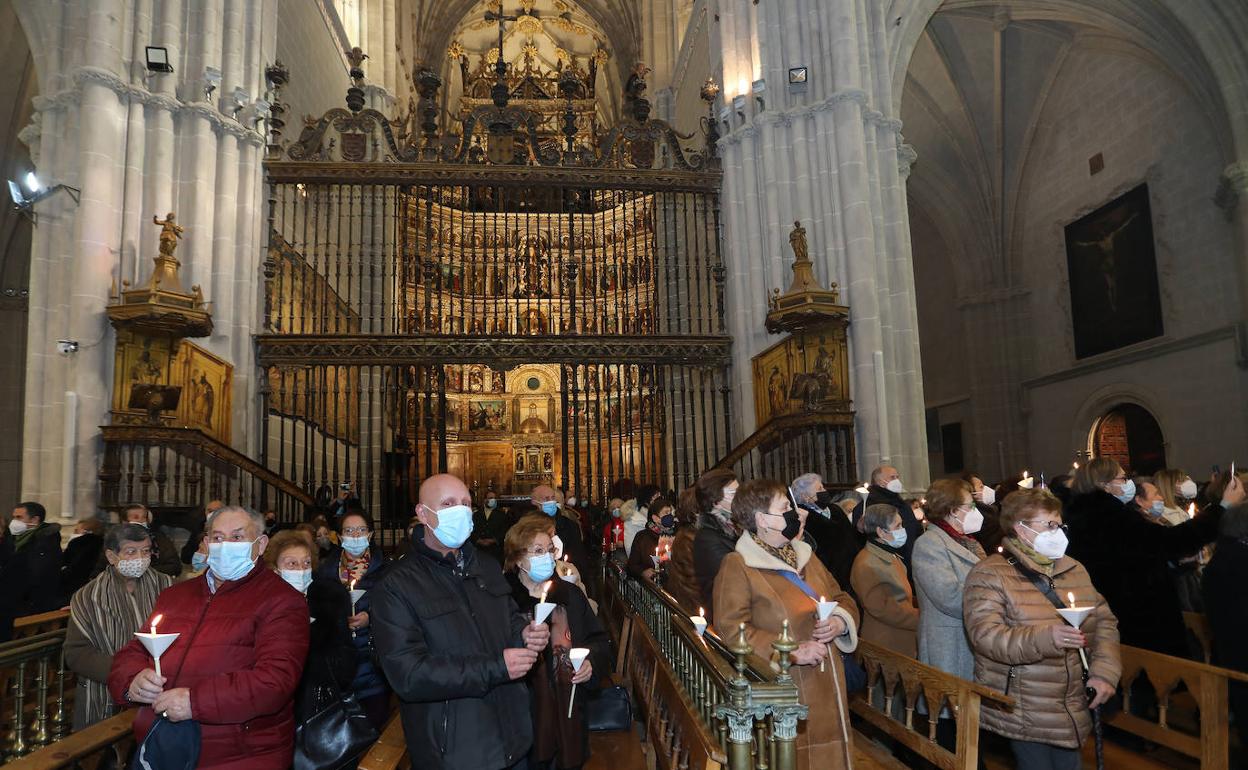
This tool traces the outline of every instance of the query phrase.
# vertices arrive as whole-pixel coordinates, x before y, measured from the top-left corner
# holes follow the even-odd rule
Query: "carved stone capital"
[[[807,719],[809,711],[808,706],[800,704],[792,704],[772,707],[771,712],[772,716],[774,737],[779,740],[795,740],[797,733],[799,721]]]
[[[1242,196],[1248,192],[1248,162],[1237,162],[1226,167],[1220,177],[1218,187],[1215,192],[1214,203],[1229,214],[1238,204]]]
[[[714,714],[715,718],[726,722],[729,730],[729,739],[731,743],[743,744],[752,742],[754,725],[755,721],[765,718],[768,710],[766,706],[757,705],[738,707],[728,704],[719,704],[716,708]]]

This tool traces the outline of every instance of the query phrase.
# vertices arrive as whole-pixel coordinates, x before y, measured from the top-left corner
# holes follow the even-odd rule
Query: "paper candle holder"
[[[539,602],[536,606],[534,612],[534,625],[538,625],[546,621],[552,613],[557,604],[550,602]]]
[[[134,636],[138,639],[155,661],[155,668],[157,675],[161,677],[160,658],[180,635],[180,633],[154,633],[135,632]]]

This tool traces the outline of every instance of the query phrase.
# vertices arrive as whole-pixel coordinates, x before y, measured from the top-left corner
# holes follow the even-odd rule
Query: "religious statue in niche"
[[[519,474],[521,473],[525,473],[525,463],[524,452],[518,449],[515,454],[515,472]]]
[[[1065,227],[1065,240],[1069,275],[1075,356],[1080,359],[1163,335],[1163,326],[1148,185],[1141,185]]]
[[[493,370],[491,372],[491,391],[498,393],[502,393],[505,389],[505,381],[503,373],[501,371]]]
[[[547,287],[549,276],[549,267],[548,248],[539,238],[529,237],[525,242],[516,260],[517,269],[514,297],[550,297]]]
[[[542,456],[542,463],[543,471],[550,472],[553,467],[553,455],[551,451],[545,451]]]
[[[481,366],[473,366],[469,368],[468,379],[468,392],[479,393],[483,392],[483,375]]]
[[[546,321],[545,317],[541,311],[535,308],[531,308],[526,311],[525,318],[525,333],[531,335],[540,335],[546,333]]]
[[[446,365],[445,370],[445,378],[447,391],[463,391],[463,376],[461,367],[454,365]]]

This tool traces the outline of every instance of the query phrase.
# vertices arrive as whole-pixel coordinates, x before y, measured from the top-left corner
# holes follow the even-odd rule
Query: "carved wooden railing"
[[[865,640],[860,640],[856,656],[867,672],[868,685],[865,691],[855,693],[850,699],[851,711],[873,726],[943,770],[974,770],[979,764],[980,715],[983,704],[1008,710],[1015,706],[1014,699],[994,690],[960,678]],[[936,720],[921,714],[922,732],[916,725],[915,715],[921,698],[929,714],[938,713],[947,706],[957,726],[956,752],[951,752],[936,743]],[[893,717],[904,713],[902,721]]]
[[[198,509],[213,499],[276,512],[281,521],[302,521],[305,506],[313,505],[312,495],[249,457],[194,428],[138,425],[110,425],[101,428],[105,449],[99,477],[101,489],[100,504],[107,509],[117,509],[132,503],[141,503],[153,509]]]
[[[132,722],[138,710],[128,709],[113,717],[85,728],[23,757],[11,760],[5,766],[6,770],[58,770],[69,769],[78,770],[85,767],[97,767],[105,757],[112,757],[114,767],[123,767],[133,745]]]
[[[787,770],[796,766],[796,737],[799,721],[806,718],[807,707],[799,702],[799,691],[787,672],[789,652],[796,646],[784,635],[775,645],[782,662],[778,671],[756,654],[742,636],[729,643],[710,630],[699,638],[691,620],[673,597],[652,582],[634,580],[612,563],[605,569],[603,613],[611,635],[619,641],[622,672],[633,696],[635,713],[644,720],[661,768],[726,767],[736,770],[762,769]]]
[[[9,758],[22,756],[38,748],[57,741],[70,732],[75,675],[65,667],[63,647],[66,632],[63,626],[59,629],[38,633],[0,645],[0,718],[4,722],[0,740],[0,755]]]
[[[1202,770],[1226,770],[1229,766],[1228,682],[1233,681],[1248,683],[1248,674],[1124,645],[1121,649],[1123,670],[1120,688],[1124,698],[1123,709],[1107,719],[1108,723],[1156,744],[1199,760]],[[1131,685],[1141,676],[1146,677],[1156,691],[1158,716],[1156,720],[1132,714]],[[1181,712],[1186,723],[1198,718],[1195,732],[1180,729],[1175,725],[1177,712]]]
[[[817,472],[828,487],[849,488],[858,485],[854,436],[854,415],[849,412],[804,412],[774,418],[750,435],[721,459],[714,467],[731,469],[741,478],[773,478],[788,481],[804,473]]]

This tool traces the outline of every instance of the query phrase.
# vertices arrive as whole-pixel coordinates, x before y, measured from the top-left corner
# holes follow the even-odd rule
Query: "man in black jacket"
[[[860,519],[863,511],[875,504],[887,504],[897,509],[907,534],[907,542],[899,551],[909,571],[911,552],[915,541],[923,532],[923,527],[914,514],[912,506],[900,496],[906,491],[896,467],[889,465],[876,467],[872,472],[868,495],[865,505],[855,513],[855,526]]]
[[[814,473],[808,473],[794,479],[790,487],[796,503],[808,513],[805,524],[805,538],[812,547],[816,555],[844,590],[853,593],[850,578],[854,560],[860,550],[855,528],[840,505],[834,504],[832,493],[826,490],[821,477]]]
[[[416,515],[421,525],[415,527],[410,551],[373,590],[371,621],[377,658],[400,703],[400,711],[412,767],[433,769],[496,770],[524,765],[532,740],[532,721],[528,692],[522,680],[550,641],[549,626],[533,624],[519,612],[498,562],[476,550],[467,540],[472,530],[471,496],[461,479],[444,474],[429,478],[420,486]]]
[[[61,609],[67,602],[60,588],[60,572],[62,564],[62,552],[60,544],[60,524],[46,523],[46,510],[38,502],[23,502],[14,508],[0,547],[0,623],[0,641],[8,641],[11,637],[13,622],[16,618]]]

